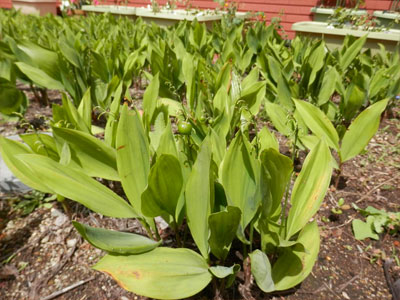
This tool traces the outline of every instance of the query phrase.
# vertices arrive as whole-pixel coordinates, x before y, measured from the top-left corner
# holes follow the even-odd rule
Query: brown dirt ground
[[[379,241],[368,240],[358,241],[354,238],[351,227],[351,220],[362,216],[350,205],[355,202],[361,209],[370,206],[391,211],[400,211],[400,127],[399,108],[395,108],[395,118],[383,120],[378,133],[369,144],[367,152],[345,163],[343,171],[343,179],[338,190],[331,187],[320,210],[316,216],[321,231],[321,249],[317,261],[310,276],[298,287],[285,294],[264,295],[254,289],[254,299],[322,300],[337,299],[392,299],[383,272],[383,259],[400,255],[400,236],[383,234]],[[44,299],[51,294],[78,283],[78,286],[52,299],[84,300],[117,299],[123,300],[138,299],[146,299],[123,290],[107,275],[89,269],[104,253],[82,240],[72,226],[68,217],[58,203],[52,202],[52,208],[39,208],[25,217],[14,209],[16,200],[21,195],[0,195],[0,299],[31,300]],[[72,219],[94,226],[140,233],[142,229],[139,223],[133,220],[122,220],[103,217],[90,211],[78,204],[69,201]],[[50,108],[42,108],[32,101],[25,118],[29,121],[43,115],[47,118],[51,116]],[[13,124],[0,124],[0,134],[7,135],[24,132]],[[334,214],[331,210],[337,207],[337,202],[342,197],[346,203],[342,208],[343,214]],[[227,299],[242,299],[236,289],[232,289],[223,297]],[[209,290],[190,299],[209,299]],[[396,278],[400,277],[399,267],[394,267],[391,274]],[[58,93],[53,93],[51,99],[59,99]]]

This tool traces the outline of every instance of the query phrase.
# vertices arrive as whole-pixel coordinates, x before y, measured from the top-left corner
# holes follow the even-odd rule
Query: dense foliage
[[[324,42],[296,38],[291,41],[283,40],[273,27],[260,23],[241,23],[234,26],[231,19],[225,19],[208,30],[203,24],[182,22],[168,29],[107,15],[63,19],[50,16],[41,18],[0,11],[0,82],[11,97],[0,103],[2,116],[25,110],[27,98],[14,87],[17,80],[27,83],[44,97],[48,88],[63,92],[62,105],[53,104],[52,136],[36,132],[20,135],[25,144],[0,137],[0,151],[9,167],[24,183],[38,190],[74,200],[103,215],[118,218],[137,218],[148,232],[148,237],[92,227],[74,222],[75,227],[92,245],[108,252],[94,268],[110,274],[125,288],[138,294],[155,298],[170,299],[184,298],[196,294],[214,280],[217,294],[232,285],[240,268],[244,268],[245,284],[252,273],[259,288],[265,292],[290,289],[305,279],[311,271],[319,252],[319,229],[313,217],[320,207],[330,182],[332,169],[361,152],[377,130],[381,114],[388,105],[393,105],[400,90],[400,54],[382,51],[373,57],[370,50],[361,50],[367,39],[347,37],[341,50],[328,51]],[[278,131],[291,140],[292,159],[282,154],[274,134],[266,127],[259,128],[257,120],[267,116]],[[161,216],[175,232],[176,248],[163,247],[154,219]],[[103,110],[107,119],[102,140],[92,134],[100,130],[92,125],[92,107]],[[146,85],[141,109],[132,106],[131,86],[140,87]],[[297,149],[310,150],[298,175],[292,171]],[[117,194],[106,186],[107,181],[121,182],[123,194]],[[241,251],[244,260],[235,259],[232,251]],[[334,161],[331,151],[338,152],[339,162]]]

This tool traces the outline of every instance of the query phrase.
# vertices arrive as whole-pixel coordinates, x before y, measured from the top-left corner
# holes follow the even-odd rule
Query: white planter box
[[[350,35],[357,37],[361,37],[367,34],[368,35],[367,40],[364,46],[364,49],[370,49],[374,53],[380,51],[378,43],[383,44],[388,51],[395,51],[397,45],[400,44],[400,30],[392,29],[385,31],[378,32],[341,28],[334,28],[323,22],[313,22],[308,21],[304,22],[299,22],[292,25],[292,30],[296,32],[296,35],[300,35],[315,38],[322,38],[325,40],[326,44],[329,49],[334,49],[342,46],[345,36]]]

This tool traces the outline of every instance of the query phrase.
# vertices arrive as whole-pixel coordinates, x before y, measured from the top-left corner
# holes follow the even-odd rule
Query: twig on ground
[[[67,292],[95,279],[94,275],[93,277],[87,278],[89,279],[79,281],[58,291],[51,294],[41,299],[44,300],[50,300],[55,298]]]
[[[356,275],[348,281],[345,283],[339,286],[338,293],[340,293],[355,280],[360,277],[359,273],[358,275]]]
[[[371,194],[384,185],[396,179],[400,176],[400,174],[397,174],[397,175],[387,180],[386,180],[378,185],[372,189],[362,197],[356,201],[354,202],[357,203],[358,203],[362,201],[370,196],[371,196]]]

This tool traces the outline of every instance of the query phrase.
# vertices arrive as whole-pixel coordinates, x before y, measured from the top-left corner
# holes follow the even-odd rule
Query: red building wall
[[[290,30],[293,23],[301,21],[308,21],[313,20],[309,10],[316,5],[320,0],[238,0],[240,11],[264,12],[268,23],[271,21],[271,18],[279,16],[281,19],[281,23],[284,29],[287,33],[289,37],[293,37],[294,33]],[[390,8],[392,0],[365,0],[365,8],[371,12],[375,10],[386,10]],[[194,0],[189,2],[193,8],[210,9],[217,8],[218,4],[212,0]],[[150,0],[128,0],[130,6],[146,6],[150,4]],[[0,0],[0,7],[11,8],[11,0]],[[105,4],[112,4],[123,3],[126,1],[108,0],[100,0],[100,3]],[[166,0],[159,1],[160,5],[164,5]]]

